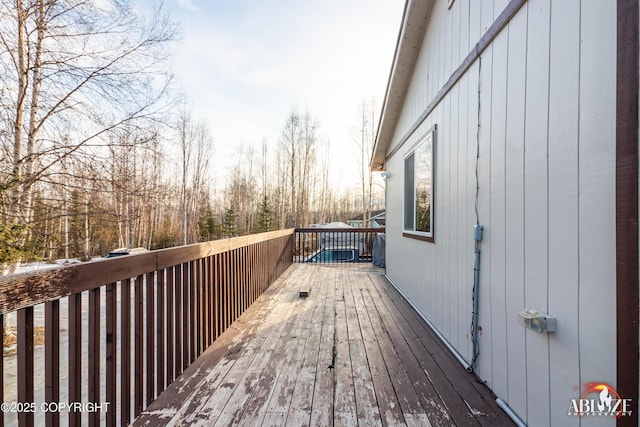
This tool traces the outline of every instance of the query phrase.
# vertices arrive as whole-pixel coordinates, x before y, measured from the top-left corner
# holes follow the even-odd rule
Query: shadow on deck
[[[138,426],[198,424],[203,425],[312,425],[317,426],[350,425],[484,425],[505,426],[514,424],[497,405],[490,392],[460,365],[419,316],[383,276],[383,271],[367,264],[316,265],[294,264],[273,284],[179,377],[133,422]],[[300,298],[300,290],[310,290],[308,298]]]

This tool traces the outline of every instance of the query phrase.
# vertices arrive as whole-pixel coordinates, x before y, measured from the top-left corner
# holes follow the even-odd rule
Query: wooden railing
[[[296,228],[295,233],[294,258],[296,262],[333,263],[360,262],[371,262],[374,243],[378,233],[385,233],[385,228]]]
[[[0,279],[0,323],[16,312],[17,365],[14,373],[5,371],[4,357],[0,357],[0,426],[5,424],[5,415],[17,418],[20,425],[29,426],[35,423],[58,426],[61,416],[68,416],[70,426],[91,425],[126,425],[146,407],[180,374],[292,263],[294,230],[286,230],[205,243],[86,263],[28,274],[15,275]],[[34,363],[34,337],[43,328],[44,334],[43,367]],[[6,380],[15,374],[17,394],[13,399],[4,393]],[[0,347],[3,351],[13,348],[0,332]]]

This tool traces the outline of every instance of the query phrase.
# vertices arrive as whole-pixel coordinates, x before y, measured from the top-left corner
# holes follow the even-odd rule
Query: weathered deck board
[[[324,265],[294,264],[163,393],[135,420],[134,425],[255,425],[269,426],[292,425],[398,425],[421,426],[475,425],[512,425],[511,421],[496,405],[489,392],[458,364],[423,321],[383,277],[382,270],[368,265]],[[309,288],[310,294],[305,298],[298,297],[301,285]]]

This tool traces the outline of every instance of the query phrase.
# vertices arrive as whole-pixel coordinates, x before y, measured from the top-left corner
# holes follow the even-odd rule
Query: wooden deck
[[[417,314],[385,279],[382,270],[370,265],[326,265],[294,264],[195,362],[135,420],[134,425],[208,425],[286,426],[375,425],[465,426],[480,425],[506,426],[514,424],[496,404],[489,391],[460,365]],[[310,290],[308,298],[300,298],[300,290]]]

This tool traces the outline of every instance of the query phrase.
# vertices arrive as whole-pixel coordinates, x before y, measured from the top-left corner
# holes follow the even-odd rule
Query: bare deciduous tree
[[[359,159],[359,170],[361,189],[361,207],[363,215],[363,224],[366,228],[369,224],[373,201],[373,176],[369,167],[369,162],[372,152],[375,140],[375,104],[373,99],[362,101],[359,107],[357,126],[354,138],[356,142],[357,151]]]
[[[3,223],[28,223],[32,221],[35,184],[59,165],[61,160],[75,154],[81,147],[106,140],[107,133],[127,123],[143,126],[143,120],[156,117],[164,109],[165,91],[170,77],[161,65],[167,56],[166,45],[174,39],[175,29],[159,8],[146,20],[129,1],[49,0],[14,0],[0,3],[0,91],[2,95],[0,118],[3,134],[12,137],[3,140],[3,152],[9,154],[0,163],[2,181],[11,183],[3,210]]]
[[[208,195],[207,180],[213,145],[209,130],[205,122],[194,124],[191,118],[191,113],[184,108],[179,118],[178,131],[178,141],[180,153],[181,183],[182,222],[183,228],[183,244],[193,243],[199,240],[198,217],[202,207],[207,205]]]
[[[281,137],[278,153],[278,162],[280,173],[286,173],[287,179],[280,182],[283,187],[278,190],[285,195],[286,204],[284,209],[285,223],[287,227],[308,225],[310,219],[309,215],[311,191],[315,183],[315,164],[319,130],[318,122],[307,112],[304,116],[300,116],[296,111],[292,111],[287,118]]]

